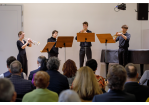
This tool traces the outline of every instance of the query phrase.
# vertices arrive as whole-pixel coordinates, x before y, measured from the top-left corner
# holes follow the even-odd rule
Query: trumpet
[[[30,39],[32,44],[36,45],[40,45],[40,42],[35,41],[31,39]],[[29,38],[25,38],[23,39],[27,41],[28,39]]]
[[[112,36],[114,39],[118,37],[117,35],[116,37],[116,34]],[[117,33],[122,33],[122,31],[121,31]]]
[[[81,33],[86,33],[86,30],[84,28],[82,32],[81,30]]]

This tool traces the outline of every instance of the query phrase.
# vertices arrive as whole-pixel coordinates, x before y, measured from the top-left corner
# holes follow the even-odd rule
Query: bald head
[[[125,66],[125,67],[127,74],[128,78],[136,78],[137,74],[137,70],[136,66],[132,63],[130,63]]]

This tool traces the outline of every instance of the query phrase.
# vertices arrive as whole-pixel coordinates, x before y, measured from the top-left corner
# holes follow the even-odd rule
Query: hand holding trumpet
[[[115,36],[121,36],[123,34],[118,32],[117,32]]]
[[[122,35],[122,32],[116,32],[115,36],[114,34],[113,37],[113,38],[117,38],[117,37]]]
[[[87,33],[84,29],[79,32],[81,33]]]
[[[29,37],[27,40],[27,43],[33,43],[31,39]]]

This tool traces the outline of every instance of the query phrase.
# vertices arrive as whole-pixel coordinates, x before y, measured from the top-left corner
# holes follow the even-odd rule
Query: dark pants
[[[80,67],[82,67],[84,63],[85,51],[86,53],[87,59],[87,60],[92,59],[92,52],[90,47],[86,47],[86,48],[86,52],[84,47],[83,47],[81,47],[80,50],[79,58],[80,60]],[[86,63],[86,62],[85,61],[85,63]]]
[[[48,58],[53,57],[53,56],[58,57],[58,54],[56,53],[48,53]]]
[[[119,48],[118,52],[119,64],[125,67],[128,62],[127,59],[128,61],[128,48]]]

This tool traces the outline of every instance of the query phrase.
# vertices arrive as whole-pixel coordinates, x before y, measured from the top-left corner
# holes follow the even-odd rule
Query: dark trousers
[[[128,62],[128,48],[119,48],[118,52],[119,64],[125,67]]]
[[[48,53],[48,58],[53,57],[53,56],[58,57],[58,54],[56,53]]]
[[[17,59],[22,65],[23,72],[27,75],[28,71],[28,69],[27,58],[26,54],[18,54]]]
[[[85,48],[85,47],[81,47],[80,50],[79,58],[80,60],[80,67],[82,67],[84,63],[84,61],[85,53],[86,52],[86,57],[87,55],[87,60],[92,59],[92,52],[90,47],[86,47],[86,50],[85,52]],[[85,61],[85,63],[86,63],[86,62]]]

